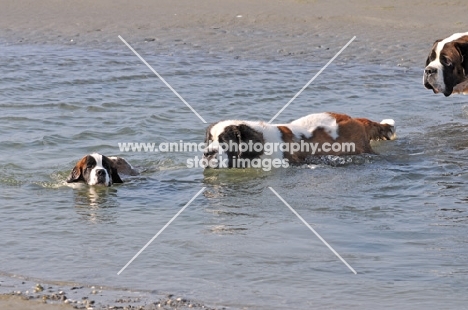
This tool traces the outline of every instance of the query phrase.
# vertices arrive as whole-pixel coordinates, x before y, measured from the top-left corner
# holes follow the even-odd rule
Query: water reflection
[[[74,199],[75,209],[78,215],[85,221],[93,223],[110,223],[115,222],[115,215],[112,209],[120,206],[117,196],[117,187],[89,186],[84,185],[78,189],[74,190]]]

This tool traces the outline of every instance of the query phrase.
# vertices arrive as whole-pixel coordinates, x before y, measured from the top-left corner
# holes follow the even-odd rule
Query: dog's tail
[[[385,140],[396,140],[396,130],[395,121],[392,119],[384,119],[379,123],[363,118],[356,119],[361,122],[364,126],[368,135],[369,139],[374,141]]]

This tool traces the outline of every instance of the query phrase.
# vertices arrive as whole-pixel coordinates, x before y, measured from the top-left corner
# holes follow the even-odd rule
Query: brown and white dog
[[[138,171],[133,168],[126,160],[120,157],[107,157],[98,153],[94,153],[85,156],[80,160],[77,163],[69,175],[66,181],[68,183],[83,182],[89,185],[99,185],[110,186],[115,183],[123,183],[118,173],[129,175],[139,175]]]
[[[271,124],[263,122],[232,120],[223,121],[210,125],[206,130],[204,159],[207,167],[217,168],[226,167],[230,168],[243,166],[238,164],[239,160],[248,160],[269,158],[282,160],[286,158],[289,163],[303,163],[310,155],[347,155],[367,153],[375,153],[370,144],[370,140],[392,140],[396,138],[394,121],[390,119],[384,120],[379,123],[363,118],[353,118],[344,114],[327,112],[323,113],[311,114],[287,124]],[[346,149],[330,147],[335,144],[353,144],[353,148]],[[310,145],[310,148],[292,148],[292,144],[301,145]],[[280,146],[266,148],[267,144]],[[242,143],[246,146],[243,151],[240,146]],[[255,145],[263,146],[256,149]],[[225,164],[220,165],[224,160]],[[270,152],[266,152],[269,148]]]
[[[423,83],[426,88],[432,89],[434,93],[443,93],[446,97],[452,94],[461,93],[468,94],[468,32],[465,33],[456,33],[445,39],[435,41],[426,61],[426,65],[423,76]]]

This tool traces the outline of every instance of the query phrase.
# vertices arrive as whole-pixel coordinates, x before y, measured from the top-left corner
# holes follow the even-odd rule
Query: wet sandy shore
[[[73,309],[73,307],[68,305],[62,304],[53,305],[49,304],[46,304],[41,301],[32,301],[26,300],[24,296],[4,295],[0,295],[0,309],[10,309],[25,310],[29,309],[40,310],[54,310],[69,309]]]
[[[88,310],[97,309],[137,309],[142,310],[165,309],[203,309],[207,310],[226,309],[221,306],[209,306],[200,301],[154,291],[131,290],[122,288],[99,286],[57,281],[46,281],[8,274],[0,275],[0,309],[31,310],[49,310],[84,309]]]

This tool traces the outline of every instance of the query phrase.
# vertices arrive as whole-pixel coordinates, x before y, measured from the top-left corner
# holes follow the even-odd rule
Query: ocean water
[[[277,122],[287,122],[311,113],[333,111],[377,120],[392,118],[396,121],[398,139],[373,144],[379,155],[359,156],[344,164],[339,161],[270,171],[250,169],[205,172],[200,168],[187,168],[187,160],[201,154],[194,152],[122,152],[118,143],[202,142],[207,124],[203,123],[126,47],[112,49],[82,48],[74,46],[5,45],[0,50],[0,236],[0,273],[20,275],[37,279],[112,286],[126,289],[175,294],[197,299],[211,306],[233,309],[282,309],[398,307],[403,308],[454,308],[466,306],[468,283],[468,168],[468,97],[446,98],[434,95],[422,86],[422,67],[402,67],[381,63],[372,52],[347,62],[346,51],[333,63],[278,117]],[[329,58],[319,58],[314,62],[286,58],[262,60],[198,53],[176,54],[141,53],[144,57],[208,123],[224,119],[270,120],[336,52],[330,50]],[[108,188],[66,185],[65,179],[77,160],[91,152],[122,156],[143,172],[140,176],[124,178],[125,183]],[[355,275],[269,190],[274,189],[357,271]],[[122,267],[204,186],[205,191],[118,276]]]

